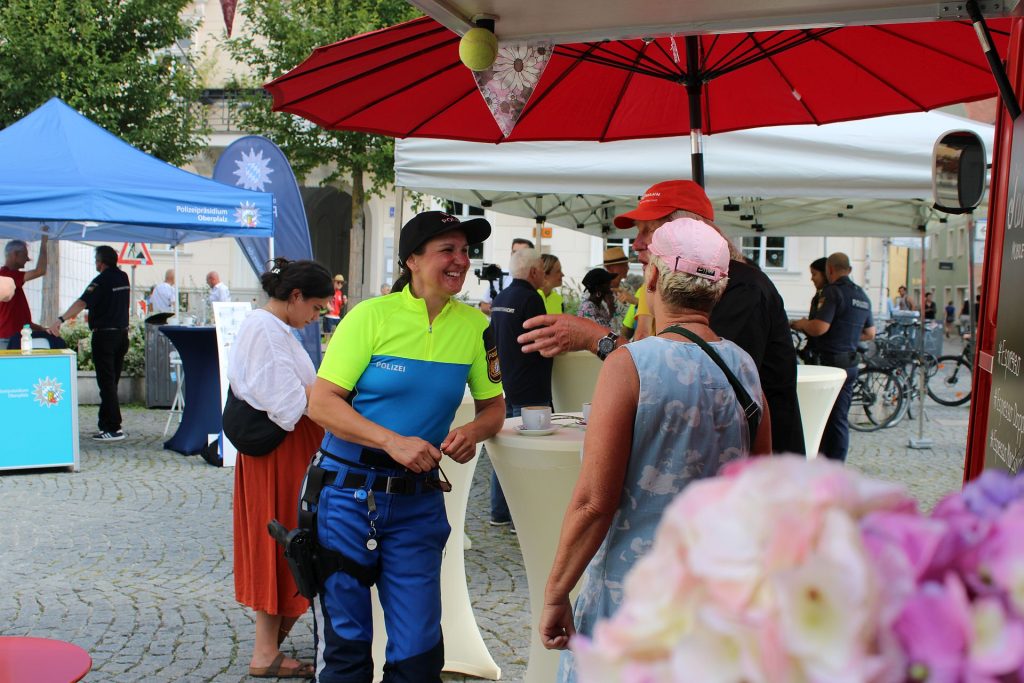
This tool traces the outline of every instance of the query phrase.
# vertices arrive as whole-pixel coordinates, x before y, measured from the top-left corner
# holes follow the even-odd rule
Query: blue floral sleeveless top
[[[651,337],[626,345],[641,380],[630,455],[620,502],[605,540],[588,567],[574,610],[577,632],[590,636],[597,621],[612,615],[621,603],[624,575],[650,547],[661,515],[670,502],[690,481],[714,476],[725,463],[748,455],[750,448],[746,420],[734,391],[723,372],[698,345],[659,337]],[[755,401],[765,407],[756,366],[748,354],[732,342],[723,340],[710,343]],[[558,680],[567,683],[576,681],[571,652],[566,651],[561,658]]]

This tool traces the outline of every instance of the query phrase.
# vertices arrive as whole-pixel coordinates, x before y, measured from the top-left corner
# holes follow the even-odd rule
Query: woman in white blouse
[[[261,276],[261,285],[270,297],[269,303],[246,318],[231,349],[227,374],[233,395],[267,414],[272,421],[289,433],[278,447],[265,456],[249,456],[241,453],[236,465],[234,509],[234,567],[236,600],[255,610],[255,645],[250,664],[250,676],[313,678],[313,665],[283,656],[279,646],[297,619],[309,608],[309,601],[299,595],[283,555],[267,531],[267,522],[276,518],[289,528],[296,528],[298,495],[308,463],[319,446],[324,431],[306,416],[309,392],[316,376],[313,363],[292,332],[318,320],[333,292],[330,273],[315,261],[293,261],[277,258],[272,269]]]

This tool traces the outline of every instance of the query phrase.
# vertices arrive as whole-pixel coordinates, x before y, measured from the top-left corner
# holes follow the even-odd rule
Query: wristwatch
[[[615,349],[615,345],[619,335],[613,332],[609,332],[607,335],[598,340],[597,351],[597,355],[602,361],[606,359],[609,354]]]
[[[66,322],[63,316],[58,316],[58,320],[61,324],[62,323]]]

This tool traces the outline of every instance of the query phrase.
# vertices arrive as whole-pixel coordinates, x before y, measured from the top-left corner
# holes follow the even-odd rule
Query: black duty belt
[[[320,451],[327,457],[338,462],[351,466],[398,470],[405,470],[403,466],[392,458],[386,452],[364,447],[359,454],[358,461],[354,461],[347,458],[343,458],[327,451],[321,448]]]
[[[408,475],[394,476],[388,476],[370,473],[348,471],[340,485],[343,488],[368,488],[380,493],[404,495],[412,495],[440,490],[439,481],[436,477],[416,478]],[[336,485],[338,471],[328,471],[324,477],[324,486]],[[367,481],[372,479],[372,483],[367,486]]]
[[[821,365],[834,367],[838,368],[847,369],[856,365],[857,352],[834,353],[818,352],[818,358]]]

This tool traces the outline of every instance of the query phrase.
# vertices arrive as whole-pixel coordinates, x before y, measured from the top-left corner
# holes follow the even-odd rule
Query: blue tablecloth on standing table
[[[164,448],[176,451],[185,455],[197,454],[207,446],[208,435],[219,433],[222,428],[222,408],[220,400],[218,353],[215,327],[193,327],[165,325],[159,328],[173,343],[181,358],[185,381],[185,403],[181,421],[175,434],[164,444]]]

